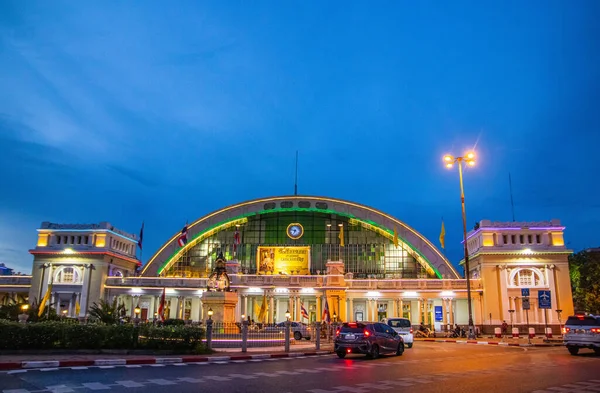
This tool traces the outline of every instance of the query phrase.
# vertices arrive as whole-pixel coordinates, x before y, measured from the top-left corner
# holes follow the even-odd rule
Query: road
[[[564,392],[600,392],[600,358],[587,351],[576,357],[569,355],[565,348],[510,348],[493,346],[418,342],[413,349],[407,349],[402,357],[390,356],[372,360],[354,354],[340,360],[334,355],[299,358],[265,359],[227,362],[169,365],[123,366],[88,367],[4,372],[0,374],[0,392],[7,393],[54,392],[58,393],[102,391],[119,392],[257,392],[278,392],[319,393],[340,392],[363,393],[388,391],[451,392],[533,392],[537,393]]]

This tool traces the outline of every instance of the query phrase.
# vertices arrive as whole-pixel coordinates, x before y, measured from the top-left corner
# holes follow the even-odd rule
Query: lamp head
[[[288,311],[290,310],[286,310],[285,315],[286,319],[287,319],[289,320],[291,316],[290,312]]]
[[[135,307],[134,312],[137,316],[138,315],[141,313],[141,310],[139,306],[137,307]]]
[[[23,311],[27,311],[29,308],[29,304],[23,304],[21,307],[21,308]]]
[[[209,317],[212,317],[213,313],[213,312],[212,308],[209,308],[207,313]]]

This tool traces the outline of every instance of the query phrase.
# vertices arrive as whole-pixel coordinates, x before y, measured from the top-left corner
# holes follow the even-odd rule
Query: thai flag
[[[238,250],[237,249],[237,245],[241,244],[240,243],[240,235],[238,230],[236,229],[235,233],[234,234],[234,242],[233,247],[234,245],[234,251]]]
[[[158,314],[157,317],[162,321],[166,320],[165,319],[164,317],[165,311],[166,291],[166,288],[163,288],[163,290],[160,302],[159,307],[157,314]]]
[[[188,241],[188,230],[187,223],[182,230],[181,233],[180,237],[178,239],[178,243],[180,247],[182,247],[186,245]]]
[[[309,317],[307,311],[304,306],[302,302],[300,306],[301,310],[301,314],[303,318],[309,319]]]
[[[322,321],[329,323],[330,323],[331,320],[330,315],[328,303],[327,299],[326,298],[325,303],[322,316]]]

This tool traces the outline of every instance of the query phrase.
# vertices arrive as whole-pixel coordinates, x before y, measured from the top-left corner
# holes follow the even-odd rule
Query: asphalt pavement
[[[372,360],[359,355],[350,355],[342,360],[331,354],[294,357],[165,364],[52,368],[32,370],[13,370],[0,373],[0,391],[4,393],[81,392],[95,391],[126,392],[212,392],[220,390],[228,392],[284,392],[320,393],[343,392],[362,393],[387,391],[452,392],[522,392],[547,393],[561,391],[585,392],[600,391],[600,358],[589,351],[575,357],[568,354],[564,347],[529,348],[482,345],[463,345],[434,342],[419,342],[411,349],[407,349],[402,356],[387,356]]]

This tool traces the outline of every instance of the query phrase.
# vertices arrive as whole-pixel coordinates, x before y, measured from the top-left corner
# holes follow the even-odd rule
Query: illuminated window
[[[512,284],[517,287],[535,287],[543,285],[543,281],[541,276],[536,272],[530,269],[522,269],[518,271],[514,276]]]
[[[69,266],[63,266],[58,269],[55,274],[54,278],[54,282],[58,284],[76,284],[81,282],[81,275],[79,269]]]

